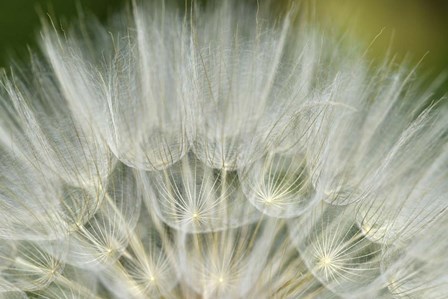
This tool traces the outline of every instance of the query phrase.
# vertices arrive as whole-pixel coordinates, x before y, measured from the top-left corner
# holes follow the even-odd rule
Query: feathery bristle
[[[138,4],[113,20],[112,30],[93,21],[60,33],[45,22],[40,42],[45,57],[33,54],[29,69],[17,69],[0,77],[0,298],[442,298],[448,293],[447,215],[448,199],[448,120],[444,99],[434,98],[432,89],[421,89],[414,70],[407,71],[390,60],[373,67],[357,46],[312,22],[298,22],[295,8],[280,20],[270,19],[266,2],[255,7],[235,1],[217,1],[202,5],[195,1],[181,8],[166,0],[150,4]]]

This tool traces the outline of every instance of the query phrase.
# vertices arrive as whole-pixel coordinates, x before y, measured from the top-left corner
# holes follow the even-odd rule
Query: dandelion
[[[16,68],[0,77],[0,298],[426,298],[444,298],[448,292],[446,240],[448,197],[448,120],[443,100],[435,98],[431,89],[423,89],[415,78],[415,70],[394,67],[395,60],[373,67],[359,49],[312,23],[296,25],[294,9],[278,22],[268,18],[269,5],[259,4],[256,8],[233,1],[212,2],[206,5],[192,4],[182,8],[162,1],[148,5],[134,4],[131,12],[116,16],[109,28],[92,22],[58,34],[50,22],[45,22],[40,41],[44,56],[33,54],[28,68]]]

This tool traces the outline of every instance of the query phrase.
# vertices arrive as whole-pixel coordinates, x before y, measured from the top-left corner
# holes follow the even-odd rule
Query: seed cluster
[[[268,18],[268,6],[253,7],[233,1],[212,2],[204,7],[194,3],[185,9],[165,4],[135,5],[131,14],[118,15],[107,29],[92,21],[60,34],[48,24],[43,27],[41,42],[44,57],[33,55],[30,66],[2,75],[0,97],[0,298],[414,298],[444,298],[448,292],[447,217],[448,197],[448,116],[444,103],[416,83],[414,70],[394,67],[394,60],[372,68],[357,47],[313,24],[297,24],[293,11],[278,22]]]

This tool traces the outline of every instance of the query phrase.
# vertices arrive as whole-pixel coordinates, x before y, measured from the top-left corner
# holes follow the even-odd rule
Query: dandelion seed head
[[[299,8],[292,7],[283,17],[272,20],[269,1],[253,5],[236,1],[186,2],[184,8],[168,1],[149,3],[132,3],[132,8],[114,17],[112,25],[101,25],[94,21],[58,32],[57,25],[44,24],[40,40],[43,56],[32,54],[29,69],[14,68],[11,74],[2,73],[0,80],[0,296],[24,298],[389,298],[393,297],[442,298],[448,293],[446,241],[448,179],[447,122],[445,100],[434,97],[433,89],[420,86],[416,70],[397,66],[396,61],[386,60],[375,67],[351,39],[322,27],[315,21],[306,21]]]

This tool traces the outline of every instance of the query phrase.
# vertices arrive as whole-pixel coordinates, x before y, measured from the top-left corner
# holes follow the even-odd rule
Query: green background
[[[126,1],[120,0],[79,0],[75,1],[71,0],[0,0],[0,67],[8,67],[12,60],[24,60],[29,56],[28,48],[37,49],[37,41],[41,24],[41,16],[49,15],[55,23],[68,24],[79,16],[79,9],[92,13],[103,22],[107,21],[107,17],[119,11]]]
[[[368,54],[374,58],[383,57],[388,50],[397,55],[397,62],[406,57],[411,65],[415,64],[424,57],[420,67],[420,72],[433,78],[439,74],[448,71],[448,0],[301,0],[293,1],[300,6],[311,8],[313,12],[322,22],[341,29],[350,31],[358,39],[367,45],[381,32],[380,36],[375,40]],[[0,67],[8,67],[12,60],[24,60],[28,55],[28,47],[35,50],[40,26],[40,15],[49,14],[58,23],[68,24],[77,17],[79,7],[94,14],[103,22],[111,15],[117,12],[129,1],[120,0],[0,0]],[[276,5],[281,8],[290,5],[291,0],[277,0]],[[255,0],[240,0],[254,2]],[[185,0],[178,0],[181,4]],[[443,86],[448,88],[448,83]]]

